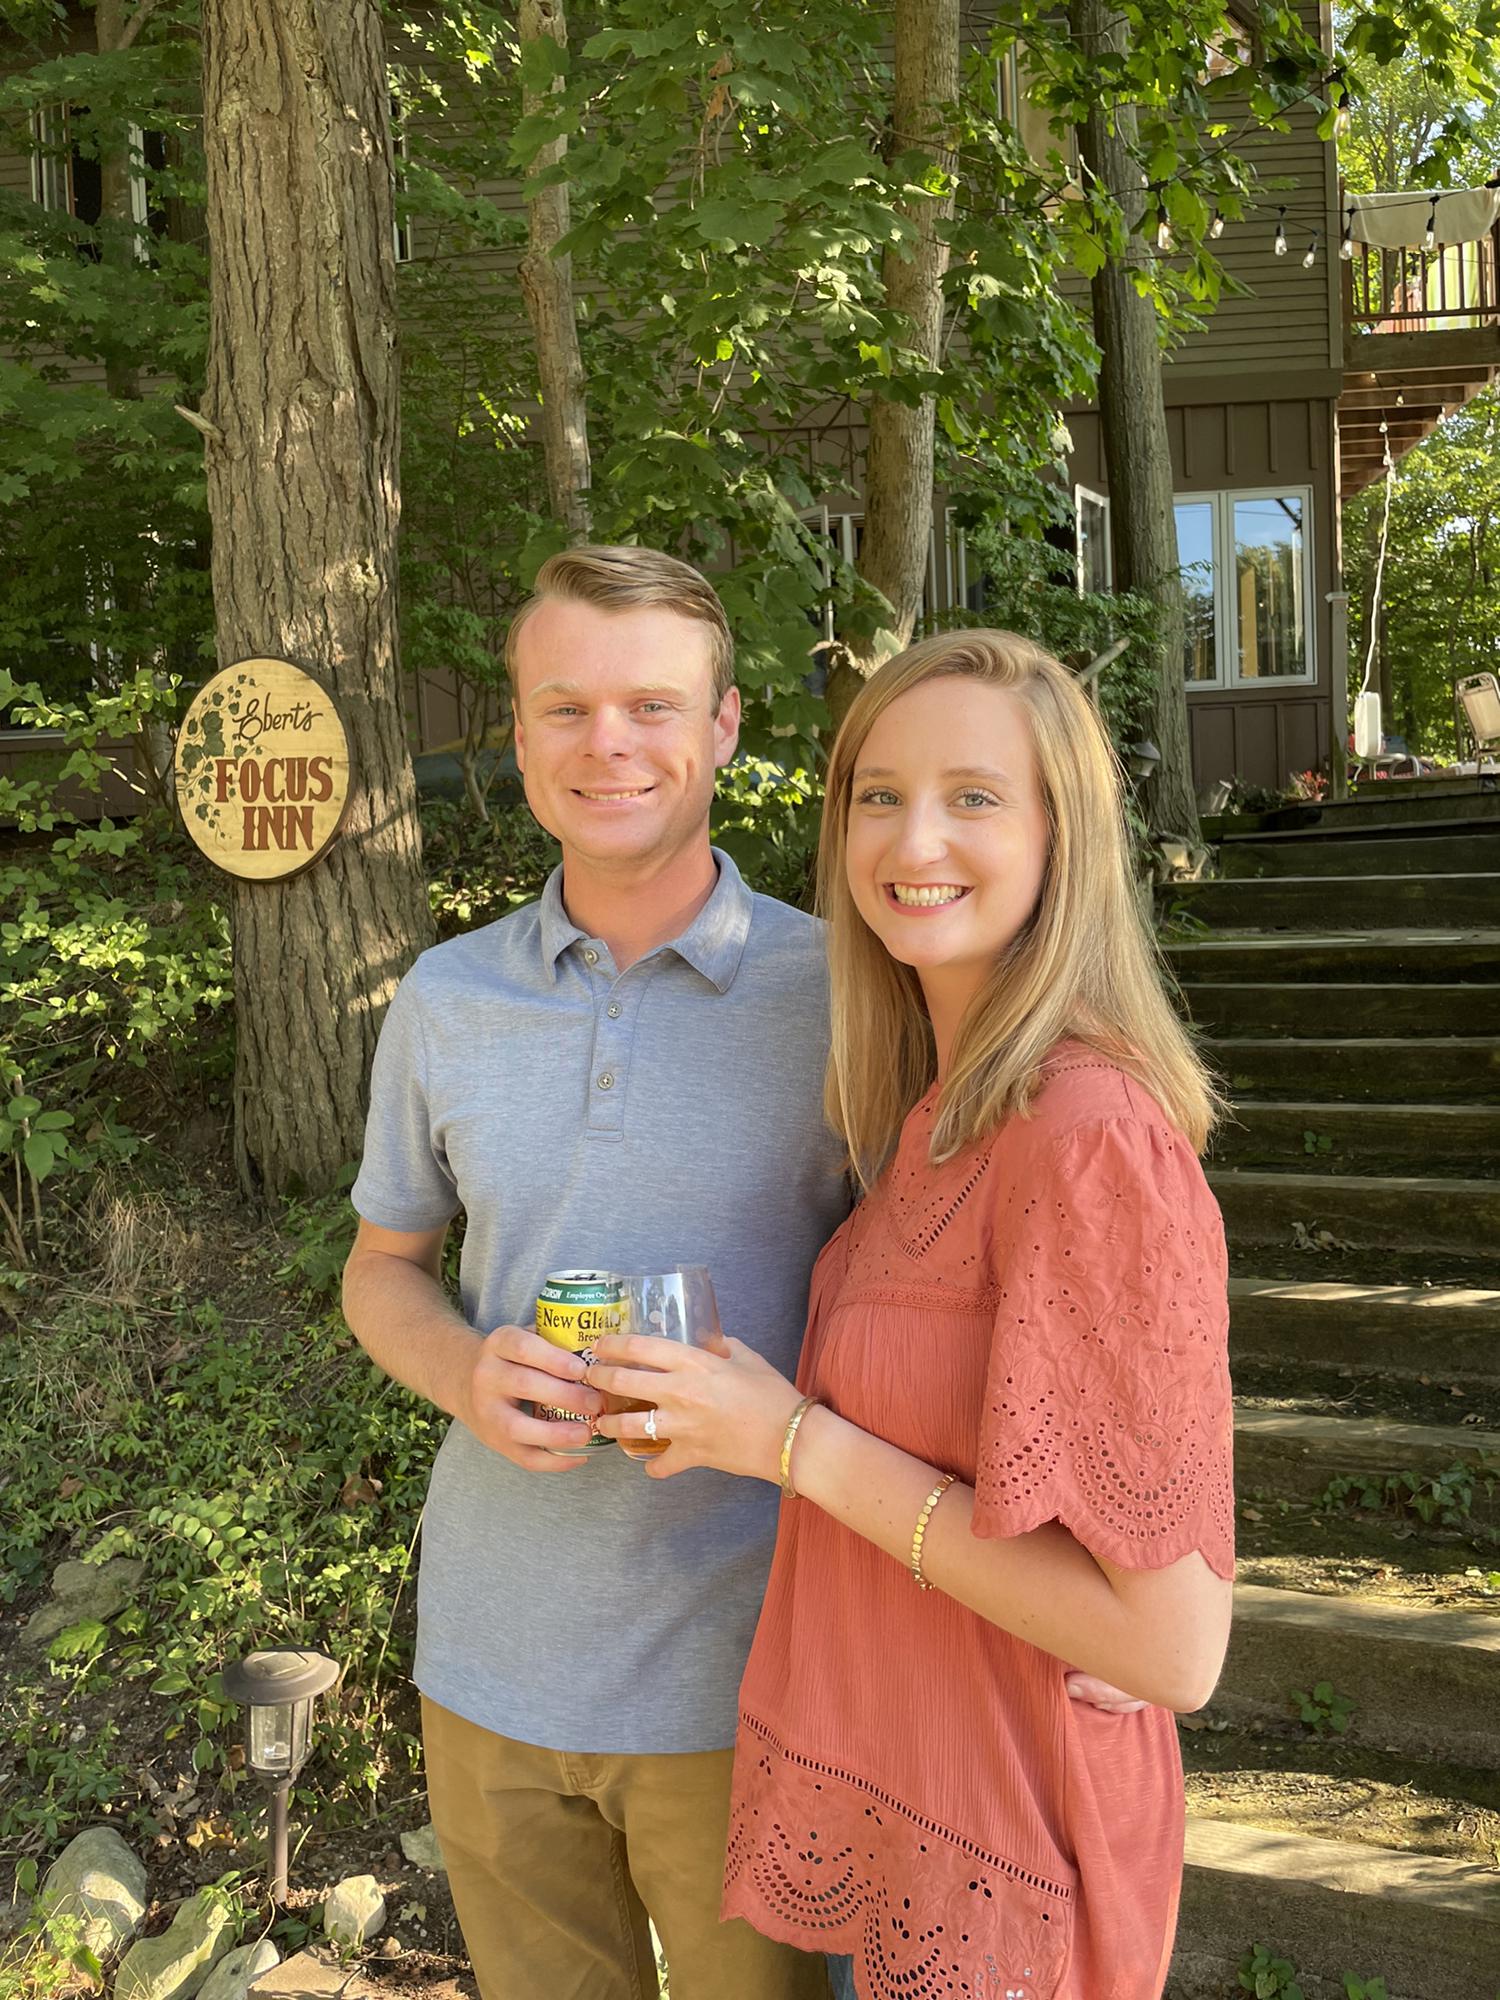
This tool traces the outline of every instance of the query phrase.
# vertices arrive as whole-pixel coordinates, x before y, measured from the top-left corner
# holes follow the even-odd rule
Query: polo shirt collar
[[[732,985],[749,935],[754,897],[728,853],[713,848],[719,878],[709,898],[686,931],[657,949],[672,950],[723,993]],[[550,977],[555,980],[557,960],[568,947],[588,936],[568,916],[562,894],[563,869],[560,863],[547,879],[540,901],[540,940],[544,964]]]

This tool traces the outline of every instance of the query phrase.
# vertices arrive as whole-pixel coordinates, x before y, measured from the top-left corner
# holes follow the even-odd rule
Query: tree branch
[[[160,4],[160,0],[139,0],[136,10],[128,22],[124,24],[116,48],[122,51],[132,46],[140,31]]]

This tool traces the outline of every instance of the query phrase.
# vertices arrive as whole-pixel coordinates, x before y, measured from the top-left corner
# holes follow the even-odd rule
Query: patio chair
[[[1492,671],[1470,676],[1458,683],[1456,691],[1467,729],[1474,743],[1476,773],[1483,773],[1486,751],[1500,752],[1500,684]]]

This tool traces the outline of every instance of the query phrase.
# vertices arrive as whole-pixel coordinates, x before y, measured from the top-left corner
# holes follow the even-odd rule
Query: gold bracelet
[[[913,1579],[920,1589],[927,1590],[935,1587],[924,1576],[922,1566],[923,1545],[930,1518],[946,1490],[956,1481],[956,1474],[946,1474],[938,1482],[924,1501],[914,1527],[910,1557],[910,1569]]]
[[[794,1442],[800,1426],[809,1409],[819,1401],[815,1396],[810,1395],[803,1398],[795,1408],[788,1422],[782,1441],[779,1466],[779,1481],[782,1494],[789,1498],[798,1497],[791,1479],[791,1456]]]

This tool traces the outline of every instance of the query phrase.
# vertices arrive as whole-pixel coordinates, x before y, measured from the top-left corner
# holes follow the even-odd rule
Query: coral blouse
[[[1113,1717],[1067,1698],[1064,1662],[999,1629],[937,1589],[920,1592],[905,1567],[805,1500],[784,1503],[770,1583],[742,1687],[724,1911],[803,1949],[852,1953],[860,2000],[1156,2000],[1165,1979],[1177,1914],[1186,1815],[1174,1716],[1160,1707]],[[1057,1519],[1089,1550],[1122,1568],[1161,1568],[1198,1549],[1221,1577],[1233,1575],[1233,1528],[1225,1254],[1221,1219],[1192,1149],[1139,1084],[1077,1043],[1056,1050],[1030,1113],[936,1169],[928,1163],[936,1090],[910,1113],[890,1169],[824,1250],[815,1271],[799,1384],[846,1418],[976,1487],[974,1533],[1008,1537]]]

